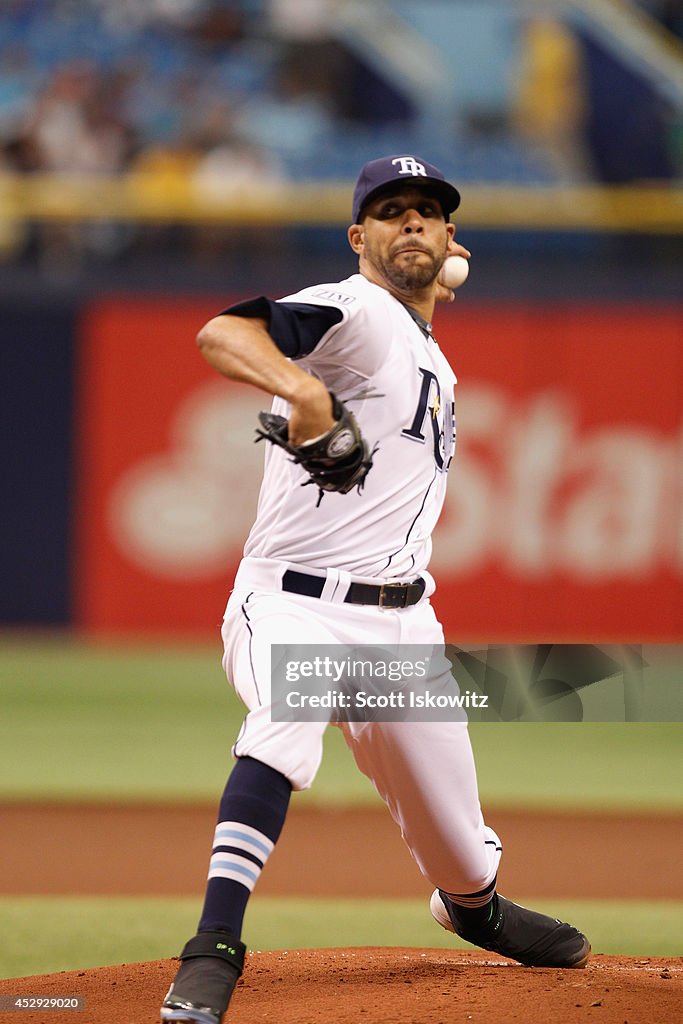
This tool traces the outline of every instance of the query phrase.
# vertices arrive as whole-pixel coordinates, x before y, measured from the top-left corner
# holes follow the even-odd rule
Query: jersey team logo
[[[410,440],[423,444],[427,443],[427,437],[431,438],[435,463],[439,471],[448,472],[455,448],[455,413],[454,402],[443,402],[438,377],[430,370],[420,366],[421,384],[416,410],[411,425],[402,430],[402,436]]]

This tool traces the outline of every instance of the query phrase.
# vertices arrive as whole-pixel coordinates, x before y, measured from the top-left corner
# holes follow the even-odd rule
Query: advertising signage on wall
[[[434,537],[435,602],[450,640],[680,641],[683,637],[683,351],[678,312],[667,307],[474,305],[464,302],[438,312],[435,330],[459,377],[456,395],[457,443],[445,509]],[[83,323],[78,420],[80,455],[77,558],[77,623],[93,631],[207,634],[217,630],[256,503],[263,453],[253,442],[257,411],[269,405],[265,394],[221,379],[205,365],[193,341],[198,328],[229,300],[154,301],[124,298],[93,303]]]

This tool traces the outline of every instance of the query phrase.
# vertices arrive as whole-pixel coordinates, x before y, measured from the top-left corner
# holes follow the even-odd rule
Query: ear
[[[447,256],[460,254],[461,246],[456,242],[454,237],[455,233],[455,225],[449,223],[447,226],[447,247],[446,252]]]
[[[354,224],[349,227],[347,234],[348,240],[351,247],[356,254],[360,254],[364,247],[364,230],[362,224]]]

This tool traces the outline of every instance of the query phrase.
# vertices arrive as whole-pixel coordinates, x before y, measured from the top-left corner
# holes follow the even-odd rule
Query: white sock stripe
[[[241,882],[251,890],[260,876],[261,868],[248,859],[235,855],[218,853],[211,856],[208,877],[230,877]]]
[[[484,895],[467,897],[460,895],[456,896],[446,893],[449,899],[454,905],[459,906],[465,909],[476,909],[487,905],[492,899],[493,893],[490,892]]]
[[[217,824],[214,836],[214,847],[224,845],[239,847],[254,853],[265,861],[274,848],[274,843],[263,833],[252,827],[236,821],[227,821]]]
[[[221,878],[237,882],[243,885],[249,892],[253,891],[256,882],[245,875],[231,868],[216,868],[209,871],[208,879],[212,879]]]

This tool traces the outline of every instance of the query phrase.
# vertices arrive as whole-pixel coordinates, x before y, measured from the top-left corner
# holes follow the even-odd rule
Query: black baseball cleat
[[[430,909],[433,917],[445,929],[482,948],[516,960],[526,966],[565,968],[584,968],[589,958],[591,948],[587,938],[574,927],[557,919],[527,909],[495,893],[491,920],[474,928],[463,921],[466,915],[441,890],[435,890],[430,901]]]
[[[173,983],[163,1002],[160,1012],[161,1021],[179,1024],[220,1024],[229,1004],[237,981],[242,973],[246,948],[244,944],[223,932],[202,932],[190,939],[180,955],[181,963]]]

